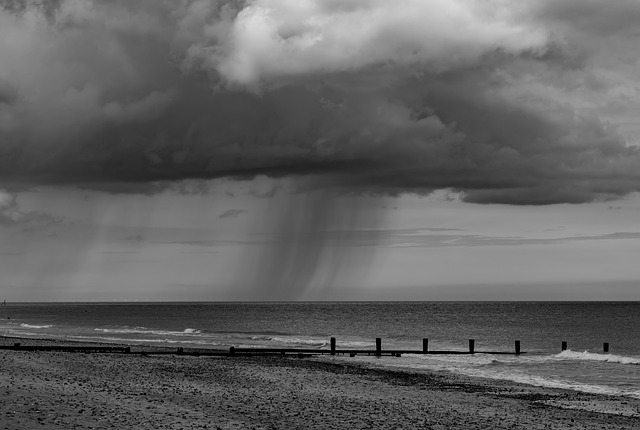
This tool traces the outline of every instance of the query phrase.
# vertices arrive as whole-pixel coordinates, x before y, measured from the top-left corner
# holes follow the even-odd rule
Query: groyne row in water
[[[9,345],[0,346],[0,349],[4,349],[28,351],[52,351],[98,353],[117,353],[146,355],[155,354],[169,354],[203,356],[273,355],[295,355],[302,357],[313,355],[344,355],[348,354],[352,357],[357,355],[392,356],[399,357],[403,354],[449,354],[453,355],[468,354],[517,355],[525,353],[521,349],[521,342],[515,339],[513,351],[506,351],[476,350],[475,339],[468,339],[468,350],[430,350],[428,338],[423,338],[422,349],[382,349],[382,338],[376,338],[376,349],[337,349],[336,344],[336,337],[331,337],[329,349],[293,348],[262,348],[258,347],[246,348],[239,348],[232,346],[227,350],[192,350],[179,347],[175,349],[159,349],[132,351],[131,347],[111,346],[50,345],[23,345],[16,343]],[[603,352],[609,352],[609,343],[603,343]],[[561,347],[563,351],[567,350],[568,345],[566,341],[562,341]]]

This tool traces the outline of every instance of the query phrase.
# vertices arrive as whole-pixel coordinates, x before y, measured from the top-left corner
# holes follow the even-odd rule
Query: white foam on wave
[[[527,354],[518,356],[506,355],[474,354],[476,355],[438,355],[434,354],[430,355],[411,355],[417,358],[433,362],[453,363],[477,365],[502,364],[542,364],[550,362],[567,361],[587,361],[607,363],[617,363],[627,365],[640,365],[640,357],[635,357],[598,353],[594,353],[587,351],[578,351],[566,350],[556,354],[543,355]]]
[[[554,358],[562,360],[594,361],[612,363],[617,363],[627,365],[640,365],[640,358],[616,355],[612,354],[596,353],[585,351],[582,352],[569,350],[566,350],[554,356]]]
[[[468,376],[502,380],[508,380],[513,382],[526,384],[541,387],[563,389],[595,394],[616,395],[631,397],[640,399],[640,390],[628,390],[605,386],[551,378],[543,376],[527,374],[526,373],[483,370],[470,371],[466,369],[456,369],[456,372],[464,374]]]
[[[355,341],[343,341],[337,340],[336,345],[337,348],[364,348],[375,347],[375,343],[371,342]]]
[[[19,330],[9,330],[5,333],[11,336],[25,337],[29,337],[31,336],[36,337],[40,337],[47,336],[42,333],[21,331]]]
[[[388,360],[373,359],[364,356],[356,358],[376,367],[386,367],[416,370],[443,371],[473,377],[508,381],[540,387],[562,389],[597,394],[614,395],[631,397],[640,399],[640,391],[636,387],[629,389],[578,382],[528,373],[525,369],[518,369],[510,366],[507,370],[501,366],[492,366],[496,364],[507,364],[508,359],[505,360],[497,356],[461,355],[462,356],[449,355],[429,355],[407,354],[400,358],[395,358]]]
[[[184,340],[162,339],[136,338],[122,338],[110,336],[83,336],[80,335],[76,336],[68,336],[69,339],[72,339],[86,341],[103,341],[121,343],[130,343],[134,342],[138,343],[171,344],[186,344],[193,345],[214,346],[218,346],[223,344],[214,341],[200,340]]]
[[[296,344],[303,345],[318,346],[322,347],[327,345],[327,341],[323,340],[307,338],[287,337],[257,336],[253,336],[249,339],[254,340],[260,340],[269,342],[273,342],[283,344]]]
[[[35,325],[23,323],[21,323],[20,326],[24,328],[35,329],[44,329],[52,327],[52,325]]]
[[[95,328],[94,331],[98,331],[103,333],[126,334],[148,334],[160,336],[175,336],[194,335],[201,334],[202,330],[195,329],[191,328],[187,328],[182,331],[160,330],[156,330],[143,327],[136,327],[132,328],[126,327],[120,328]]]
[[[458,365],[485,366],[502,362],[506,363],[512,361],[507,359],[501,359],[497,356],[482,354],[469,355],[463,354],[458,355],[444,354],[443,355],[437,354],[407,354],[407,357],[410,357],[435,364],[439,364],[447,366]]]

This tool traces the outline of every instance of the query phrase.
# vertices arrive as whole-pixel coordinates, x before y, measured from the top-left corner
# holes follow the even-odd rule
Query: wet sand
[[[187,429],[372,429],[625,429],[640,428],[640,400],[579,393],[573,391],[541,388],[507,382],[461,377],[444,373],[417,373],[368,368],[344,358],[221,357],[197,357],[170,355],[107,354],[0,350],[0,429]],[[20,342],[25,345],[44,342],[30,340],[0,338],[0,345]]]

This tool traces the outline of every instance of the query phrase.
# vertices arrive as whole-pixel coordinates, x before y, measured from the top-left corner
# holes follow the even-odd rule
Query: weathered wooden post
[[[604,343],[603,346],[603,351],[606,353],[610,352],[609,351],[609,343]]]
[[[336,351],[336,339],[335,337],[331,337],[330,342],[331,355],[335,355]]]
[[[428,338],[423,338],[423,353],[427,353],[428,351]]]
[[[469,339],[469,351],[472,355],[474,352],[475,344],[475,340],[473,339]]]
[[[562,351],[568,350],[567,349],[567,341],[562,341]]]
[[[516,355],[520,355],[521,348],[520,341],[521,340],[516,340],[515,343],[515,353]]]
[[[376,338],[376,356],[379,357],[381,356],[381,338]]]

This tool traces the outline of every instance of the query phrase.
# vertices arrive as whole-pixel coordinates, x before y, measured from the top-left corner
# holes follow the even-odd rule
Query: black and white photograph
[[[640,0],[0,0],[0,430],[63,429],[203,429],[226,430],[330,429],[640,429]]]

